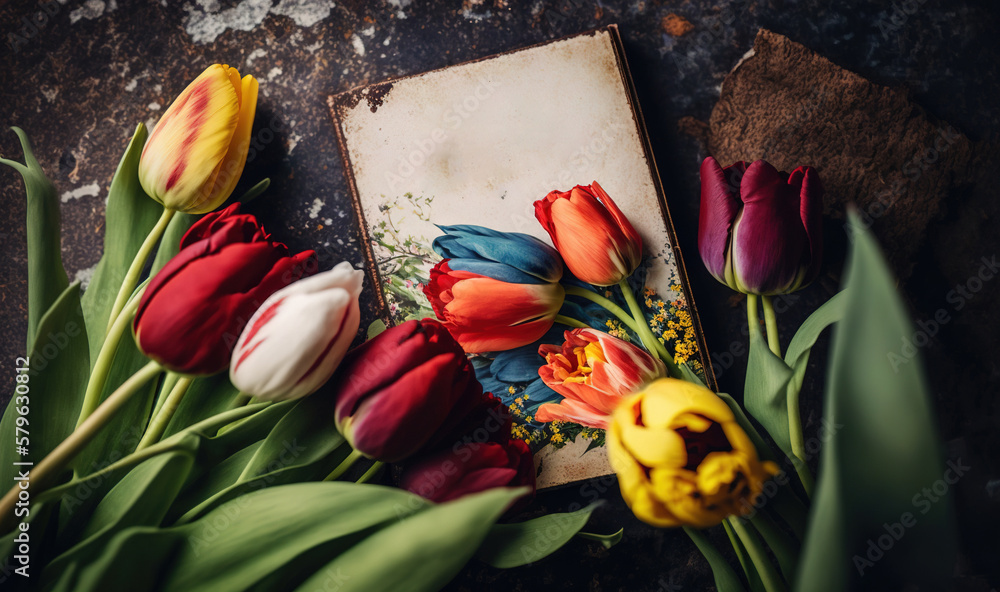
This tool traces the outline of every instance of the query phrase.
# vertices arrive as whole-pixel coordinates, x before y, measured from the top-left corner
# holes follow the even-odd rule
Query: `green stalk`
[[[136,450],[141,450],[159,441],[185,394],[193,381],[192,377],[180,377],[171,390],[162,407],[152,420],[140,441]]]
[[[82,425],[100,404],[100,397],[104,390],[118,346],[136,311],[145,287],[141,287],[118,316],[112,326],[99,352],[90,376],[85,393],[81,410],[76,426],[78,428]]]
[[[136,285],[144,267],[150,255],[162,236],[175,211],[165,208],[155,226],[151,230],[137,252],[124,278],[109,316],[106,333],[110,334],[114,324],[125,306]]]
[[[565,290],[567,296],[577,296],[588,300],[606,309],[633,331],[637,333],[639,332],[636,322],[627,312],[612,301],[592,291],[576,286],[564,286]]]
[[[141,451],[134,452],[114,463],[104,468],[45,491],[34,499],[38,502],[56,499],[64,493],[89,480],[101,477],[112,472],[133,467],[160,454],[176,450],[182,434],[199,433],[208,426],[221,422],[227,423],[230,418],[234,421],[239,420],[254,414],[266,407],[266,405],[260,405],[220,413],[191,426],[184,431],[174,435]]]
[[[129,400],[138,391],[149,381],[162,371],[162,367],[157,363],[151,361],[127,380],[106,399],[73,433],[57,446],[37,465],[30,470],[30,486],[32,491],[40,491],[72,461]],[[17,523],[13,510],[18,500],[20,489],[19,485],[15,485],[0,501],[0,533],[9,532]]]
[[[562,315],[556,315],[555,322],[568,326],[576,328],[589,328],[590,326],[574,318]]]
[[[356,450],[352,450],[342,462],[328,475],[322,481],[334,481],[341,476],[362,457],[362,454]]]
[[[230,405],[230,409],[235,409],[247,405],[253,399],[252,395],[246,394],[242,392],[239,392]]]
[[[771,296],[765,295],[761,297],[763,306],[768,343],[770,349],[777,357],[782,358],[780,349],[779,336],[776,317]]]
[[[784,592],[787,588],[781,576],[771,561],[760,539],[743,524],[739,518],[730,517],[726,519],[743,544],[761,579],[767,592]]]
[[[378,473],[383,467],[384,463],[380,461],[376,461],[357,481],[356,483],[366,483]]]
[[[165,375],[156,398],[153,411],[150,416],[151,421],[159,412],[174,386],[181,376],[177,373],[168,371]]]
[[[671,376],[682,379],[682,374],[669,353],[653,334],[641,308],[626,280],[624,279],[618,284],[632,313],[636,327],[636,331],[648,351],[659,356],[666,365]]]

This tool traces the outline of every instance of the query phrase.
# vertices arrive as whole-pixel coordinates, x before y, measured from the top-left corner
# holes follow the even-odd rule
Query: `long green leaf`
[[[196,522],[172,528],[133,527],[122,531],[103,548],[81,551],[80,563],[86,565],[74,587],[64,589],[76,592],[118,590],[154,590],[185,592],[211,592],[252,589],[265,580],[274,581],[274,588],[290,589],[317,571],[333,557],[339,556],[382,525],[397,524],[396,520],[427,507],[427,502],[399,489],[350,483],[301,483],[266,489],[248,494],[221,506]],[[368,564],[384,575],[383,564]]]
[[[787,411],[786,388],[792,376],[792,369],[787,366],[782,359],[772,353],[758,326],[751,325],[747,373],[745,382],[744,403],[747,410],[765,429],[785,455],[792,457],[792,452]]]
[[[801,357],[808,354],[823,331],[829,326],[839,321],[843,318],[846,307],[846,296],[844,292],[839,292],[818,308],[805,320],[789,343],[785,356],[785,361],[788,367],[795,368]]]
[[[91,357],[94,362],[103,343],[110,312],[127,271],[146,236],[155,225],[164,208],[147,196],[139,183],[138,174],[139,159],[148,134],[144,124],[139,123],[113,176],[105,209],[105,231],[103,255],[97,265],[82,300],[83,310],[88,323]]]
[[[43,172],[33,153],[27,134],[19,128],[12,127],[21,144],[25,160],[24,164],[0,158],[0,163],[8,165],[20,173],[24,181],[27,197],[28,314],[27,352],[32,350],[42,318],[70,284],[62,263],[60,232],[60,201],[55,187]]]
[[[595,503],[574,512],[566,513],[553,513],[520,523],[494,525],[476,554],[479,559],[497,568],[510,568],[533,563],[546,557],[560,548],[577,534],[585,526],[593,511],[601,503]]]
[[[4,444],[0,446],[0,482],[4,490],[14,483],[15,469],[14,462],[27,461],[38,463],[74,430],[90,368],[87,344],[87,334],[80,304],[80,283],[74,283],[62,293],[39,323],[37,332],[38,338],[29,354],[30,366],[27,399],[15,392],[0,422],[0,437]],[[29,432],[28,456],[20,456],[15,445],[16,418],[20,415],[19,410],[27,411],[25,416],[29,423],[22,428]]]
[[[892,355],[899,355],[901,345],[913,336],[913,328],[887,267],[872,236],[851,213],[853,244],[846,273],[844,315],[835,329],[829,365],[825,419],[837,427],[822,451],[820,474],[796,588],[805,592],[848,589],[895,590],[917,585],[922,589],[943,589],[954,558],[955,544],[949,496],[940,494],[940,488],[961,477],[964,469],[960,463],[943,464],[927,387],[917,351],[906,364],[894,365]],[[935,486],[939,491],[926,495]]]
[[[339,592],[369,592],[373,590],[390,590],[397,592],[436,591],[452,579],[471,557],[494,523],[511,503],[525,493],[525,489],[509,489],[499,488],[472,495],[416,513],[376,532],[334,559],[296,589],[301,592],[321,590],[333,580]]]
[[[724,557],[701,530],[685,527],[684,529],[708,562],[712,570],[716,589],[720,592],[745,592],[746,588]]]

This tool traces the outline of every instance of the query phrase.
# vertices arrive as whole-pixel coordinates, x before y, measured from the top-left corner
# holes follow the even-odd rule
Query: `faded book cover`
[[[478,225],[504,232],[525,233],[549,242],[545,231],[535,219],[533,203],[553,190],[565,191],[597,180],[632,222],[644,241],[643,268],[634,276],[653,333],[714,387],[714,382],[697,313],[625,59],[617,27],[612,26],[422,74],[376,84],[328,97],[364,240],[370,277],[386,324],[435,315],[422,291],[430,270],[441,258],[431,247],[441,225]],[[565,422],[541,424],[532,417],[541,399],[559,397],[526,371],[492,373],[491,390],[508,404],[515,418],[515,435],[527,439],[535,452],[539,488],[558,486],[610,473],[602,430]],[[523,351],[476,358],[476,365],[520,369],[536,355],[539,367],[544,363],[536,344]],[[628,339],[628,330],[613,318],[589,318],[590,325]],[[610,288],[604,296],[615,298]]]

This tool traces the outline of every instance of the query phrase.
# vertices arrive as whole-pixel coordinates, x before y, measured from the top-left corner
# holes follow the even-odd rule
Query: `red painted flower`
[[[789,175],[760,160],[749,165],[741,161],[723,169],[713,157],[707,157],[701,167],[701,198],[698,241],[700,254],[707,269],[719,281],[740,292],[767,295],[789,293],[804,287],[818,275],[822,257],[822,188],[818,174],[812,167],[799,167]]]
[[[667,376],[664,364],[638,347],[603,332],[587,328],[566,331],[563,346],[541,345],[538,353],[546,359],[546,365],[539,368],[539,375],[545,384],[565,397],[558,403],[544,403],[538,409],[534,419],[542,422],[567,421],[587,426],[606,429],[611,414],[620,401],[631,394],[644,384],[657,378]]]
[[[476,353],[508,350],[532,343],[541,337],[552,325],[565,297],[564,289],[560,284],[551,282],[527,283],[512,283],[471,272],[451,269],[448,259],[444,259],[431,270],[430,279],[424,290],[437,316],[467,352]]]
[[[626,217],[596,181],[588,186],[577,186],[567,192],[552,191],[543,199],[535,202],[535,215],[550,236],[553,243],[569,269],[578,279],[591,284],[603,286],[616,284],[631,274],[642,261],[642,240]]]
[[[336,400],[335,422],[339,430],[354,448],[366,456],[386,462],[397,462],[414,454],[441,432],[451,429],[481,401],[482,389],[461,347],[441,324],[431,319],[412,320],[385,331],[348,354],[340,365],[341,381],[335,381],[332,394]]]
[[[140,301],[133,324],[136,341],[146,355],[169,369],[186,374],[213,374],[228,367],[233,348],[244,326],[260,305],[273,293],[316,269],[315,253],[309,250],[290,257],[286,245],[272,241],[253,216],[239,214],[239,204],[234,204],[223,211],[204,218],[194,225],[181,241],[182,249],[151,280]]]

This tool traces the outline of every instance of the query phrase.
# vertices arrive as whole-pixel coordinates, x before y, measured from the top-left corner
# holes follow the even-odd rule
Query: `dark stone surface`
[[[697,167],[704,155],[695,141],[677,131],[682,117],[707,121],[724,77],[751,46],[759,27],[771,29],[880,84],[907,88],[922,108],[977,141],[1000,138],[998,18],[994,0],[801,1],[613,0],[591,3],[580,0],[343,0],[335,4],[310,0],[200,0],[188,3],[66,0],[64,4],[43,3],[54,13],[33,30],[24,23],[41,9],[33,1],[17,0],[0,4],[0,29],[6,41],[0,66],[0,126],[19,125],[31,135],[39,160],[66,198],[63,210],[63,252],[69,275],[85,277],[100,255],[105,194],[115,166],[137,121],[155,121],[177,93],[208,64],[225,61],[260,77],[261,98],[255,135],[261,145],[238,191],[269,175],[273,188],[248,208],[265,219],[271,232],[295,249],[320,247],[324,268],[343,260],[361,263],[357,235],[325,96],[391,77],[420,72],[612,23],[619,23],[681,244],[685,250],[710,349],[720,355],[745,338],[742,302],[702,271],[696,255]],[[957,488],[965,554],[957,569],[956,589],[989,590],[984,574],[996,570],[998,494],[987,495],[988,481],[997,490],[997,384],[995,295],[998,286],[992,286],[960,310],[925,349],[944,438],[975,470]],[[610,502],[597,512],[588,531],[611,532],[625,526],[625,541],[610,551],[577,540],[538,565],[504,573],[473,562],[449,587],[456,590],[703,590],[712,586],[707,566],[681,532],[645,528],[624,508],[614,482],[594,482],[540,495],[540,507],[555,511],[602,497]],[[981,229],[995,227],[996,193],[956,195],[939,219],[932,221],[915,258],[913,278],[903,287],[917,319],[932,318],[953,286],[975,272],[972,261],[995,252],[995,235]],[[2,329],[0,359],[9,361],[0,374],[5,393],[13,382],[13,360],[23,347],[26,301],[23,188],[15,173],[0,170],[0,197],[8,214],[0,221]],[[837,287],[843,240],[839,223],[827,232],[832,255],[824,278],[794,298],[780,318],[787,333]],[[813,354],[804,400],[807,437],[817,430],[825,346]],[[736,355],[730,368],[716,367],[723,390],[740,393],[745,357]],[[0,133],[0,154],[20,156],[13,133]],[[676,38],[687,28],[670,14],[686,18],[694,29]],[[211,28],[224,19],[240,30]]]

